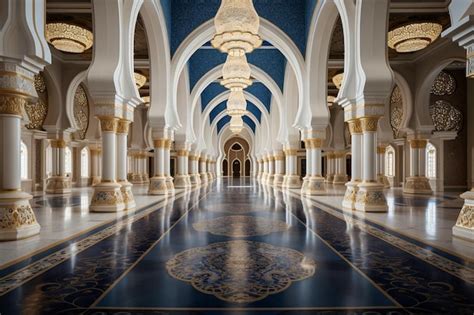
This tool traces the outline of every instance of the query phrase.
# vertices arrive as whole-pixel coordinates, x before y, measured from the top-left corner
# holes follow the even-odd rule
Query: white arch
[[[304,96],[305,76],[306,71],[304,59],[296,45],[293,42],[286,34],[273,24],[264,18],[260,18],[260,33],[262,37],[276,47],[285,57],[290,65],[292,66],[295,73],[299,91],[299,108],[304,107]],[[173,57],[171,67],[171,87],[172,91],[171,104],[176,115],[177,85],[181,72],[193,53],[212,38],[215,32],[215,28],[212,19],[201,25],[188,35],[181,43]],[[179,118],[176,116],[176,120],[179,126]]]
[[[399,73],[393,70],[394,76],[394,80],[395,84],[399,87],[402,98],[403,106],[403,112],[402,119],[400,127],[400,130],[407,131],[408,126],[413,114],[413,99],[412,92],[410,86],[404,77]]]
[[[76,122],[74,118],[74,99],[76,91],[79,85],[83,82],[84,82],[87,77],[87,70],[86,70],[77,74],[71,81],[67,89],[66,96],[66,114],[70,122],[71,126],[74,130],[78,129]]]

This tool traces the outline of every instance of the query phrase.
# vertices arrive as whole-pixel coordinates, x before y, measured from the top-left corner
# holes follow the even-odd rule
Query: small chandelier
[[[86,50],[92,47],[93,43],[93,36],[92,32],[82,27],[70,24],[58,22],[59,23],[50,23],[46,24],[45,34],[47,41],[57,49],[64,52],[73,53],[82,53]]]
[[[253,5],[252,0],[222,0],[221,4],[215,17],[214,22],[216,33],[211,41],[212,46],[222,52],[234,55],[241,55],[252,52],[256,48],[260,47],[262,43],[262,38],[258,35],[259,25],[259,17]]]
[[[339,88],[340,90],[343,80],[344,74],[343,72],[338,74],[337,74],[332,77],[332,81],[338,90]]]
[[[330,107],[333,105],[336,98],[334,96],[330,95],[328,95],[327,98],[327,106]]]
[[[252,84],[252,80],[250,79],[251,71],[250,67],[247,61],[245,54],[236,56],[229,54],[223,67],[222,74],[223,72],[223,80],[219,83],[229,89],[244,89]]]
[[[246,109],[247,103],[246,101],[242,90],[231,90],[229,98],[227,102],[227,114],[231,116],[241,116],[246,114]]]
[[[394,29],[388,33],[388,46],[400,53],[405,53],[418,51],[424,49],[438,38],[442,31],[442,24],[431,22],[420,22],[403,25]]]
[[[230,125],[230,129],[233,133],[237,134],[241,132],[243,128],[243,121],[241,116],[231,116]]]
[[[135,72],[134,75],[135,82],[137,87],[137,89],[139,89],[144,86],[147,80],[146,76],[143,75],[137,72]]]

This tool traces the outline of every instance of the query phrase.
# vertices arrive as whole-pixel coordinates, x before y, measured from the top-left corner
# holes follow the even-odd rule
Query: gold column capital
[[[285,149],[284,152],[286,156],[296,156],[297,154],[297,150],[295,149]]]
[[[359,119],[353,119],[348,121],[347,121],[349,129],[351,135],[360,134],[362,133],[362,129],[361,122]]]
[[[305,147],[308,149],[312,149],[321,148],[323,140],[319,138],[310,138],[305,140]]]
[[[120,119],[118,122],[117,126],[117,130],[116,132],[120,134],[128,134],[129,132],[129,127],[131,123],[132,122],[128,120]]]
[[[51,141],[50,139],[51,147],[54,148],[65,148],[67,146],[67,142],[63,139],[52,139]]]
[[[100,120],[101,131],[104,132],[111,132],[116,133],[117,131],[118,124],[119,118],[112,116],[98,116],[99,122]]]
[[[10,94],[12,95],[7,95],[3,94],[5,95],[0,95],[0,114],[13,115],[23,117],[24,110],[25,106],[28,102],[28,101],[27,97],[18,95]]]
[[[408,142],[410,142],[410,147],[414,149],[421,148],[423,149],[426,148],[427,144],[427,140],[425,139],[412,139]]]
[[[385,154],[386,152],[386,147],[380,146],[378,146],[377,149],[377,153],[380,154]]]
[[[378,121],[380,118],[380,116],[367,116],[359,118],[363,132],[376,132],[377,130]]]
[[[169,139],[156,139],[154,140],[153,141],[154,148],[167,148]]]
[[[184,149],[180,149],[182,150],[177,150],[176,153],[177,156],[187,156],[189,155],[189,151]]]

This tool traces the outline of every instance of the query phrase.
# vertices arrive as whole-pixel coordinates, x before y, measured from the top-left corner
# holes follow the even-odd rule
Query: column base
[[[345,185],[348,179],[347,180],[347,175],[343,174],[337,174],[333,176],[333,181],[332,183],[336,185]]]
[[[385,187],[383,188],[390,188],[390,183],[387,177],[383,174],[378,174],[377,177],[377,181]]]
[[[302,183],[299,175],[286,175],[285,174],[284,179],[282,186],[283,188],[294,189],[301,188]]]
[[[356,196],[357,196],[358,186],[360,182],[356,181],[352,181],[345,184],[346,188],[346,190],[342,204],[343,208],[349,209],[351,210],[355,210]]]
[[[150,179],[150,183],[149,187],[148,194],[153,195],[166,195],[168,192],[167,182],[167,178],[163,176],[161,177],[157,176],[159,177],[153,177]]]
[[[93,196],[91,201],[90,210],[94,212],[115,212],[124,211],[125,207],[121,190],[121,185],[117,183],[113,182],[102,182],[94,187],[94,191]]]
[[[432,191],[428,178],[424,177],[416,176],[414,177],[407,177],[403,190],[404,193],[417,194],[432,194]]]
[[[306,178],[305,182],[302,187],[301,192],[304,195],[309,195],[307,196],[316,195],[322,195],[326,193],[324,185],[324,178],[322,177],[316,176],[312,176],[307,178]]]
[[[205,174],[207,174],[208,181],[209,183],[213,181],[213,178],[212,173],[209,172]]]
[[[46,193],[57,194],[64,194],[71,193],[72,191],[72,185],[71,180],[69,177],[63,176],[55,176],[47,178],[46,183]]]
[[[388,207],[387,202],[385,196],[383,192],[383,186],[377,183],[367,182],[363,182],[358,185],[358,189],[356,197],[355,208],[357,211],[370,212],[384,212],[388,211]]]
[[[93,176],[92,178],[91,185],[94,186],[100,183],[101,181],[101,177],[99,176]]]
[[[329,174],[326,176],[326,180],[324,180],[328,183],[332,184],[334,180],[334,174]]]
[[[284,179],[284,175],[282,174],[275,174],[274,176],[273,185],[277,187],[281,187],[283,183]]]
[[[471,242],[474,242],[474,190],[462,193],[460,197],[464,199],[464,204],[462,209],[458,217],[455,225],[452,230],[453,236],[464,239]]]
[[[39,234],[40,230],[40,226],[37,221],[34,213],[29,202],[32,196],[22,191],[8,191],[0,193],[0,241],[7,241],[23,239],[29,237]]]
[[[149,176],[146,172],[145,174],[142,174],[142,180],[144,184],[149,184],[150,180]]]
[[[119,181],[121,182],[117,182],[121,185],[121,191],[123,199],[123,201],[125,205],[125,210],[132,209],[136,207],[136,203],[134,199],[134,194],[133,196],[132,187],[134,185],[127,181]]]
[[[266,182],[267,185],[273,185],[275,177],[275,175],[273,174],[268,174]]]
[[[175,193],[175,189],[173,179],[173,177],[169,176],[166,179],[166,185],[168,194],[173,194]]]
[[[185,189],[190,187],[191,185],[189,175],[176,175],[174,179],[174,187],[176,188]]]
[[[200,185],[201,184],[201,180],[200,175],[196,173],[197,174],[191,174],[190,177],[190,182],[192,187],[195,187]]]
[[[206,173],[200,173],[201,184],[203,185],[207,185],[208,183],[208,178]]]

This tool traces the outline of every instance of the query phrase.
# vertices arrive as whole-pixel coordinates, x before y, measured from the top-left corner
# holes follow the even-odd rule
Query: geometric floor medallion
[[[194,229],[203,232],[209,232],[215,235],[219,235],[231,237],[246,237],[262,235],[266,235],[275,232],[282,232],[287,230],[291,227],[283,221],[279,220],[273,220],[259,217],[249,216],[242,216],[239,215],[235,216],[225,216],[210,220],[197,222],[193,224]]]
[[[316,262],[312,259],[293,249],[275,246],[265,243],[241,240],[214,243],[204,247],[193,248],[179,253],[167,262],[166,267],[169,274],[176,279],[190,283],[196,289],[201,292],[212,295],[222,300],[234,303],[250,303],[263,299],[272,294],[280,293],[290,287],[292,282],[302,280],[314,275],[316,268]]]

